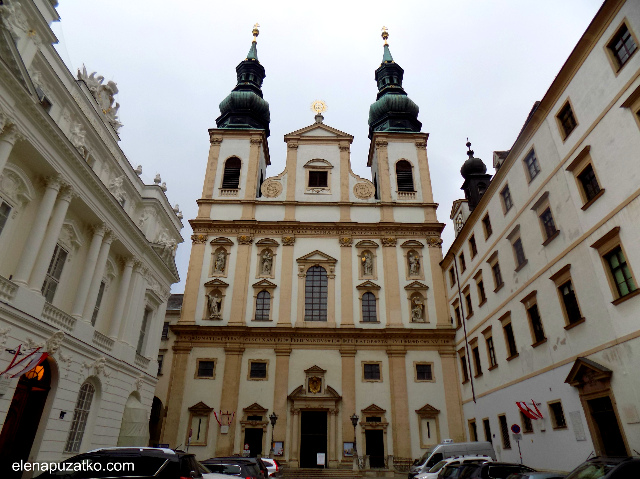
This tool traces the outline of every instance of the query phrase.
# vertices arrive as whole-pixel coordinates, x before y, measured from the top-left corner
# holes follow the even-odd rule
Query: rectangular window
[[[42,293],[48,303],[52,303],[56,291],[61,277],[62,271],[68,255],[67,251],[58,244],[56,246],[42,286]]]
[[[600,193],[601,189],[598,182],[594,172],[592,164],[588,164],[577,176],[583,191],[587,202],[592,200]]]
[[[520,415],[523,433],[532,433],[533,431],[533,427],[531,419],[521,411],[520,410]]]
[[[557,401],[549,403],[548,404],[553,429],[562,429],[567,427],[562,405],[560,401]]]
[[[452,287],[456,284],[456,280],[454,268],[452,266],[449,270],[450,286]]]
[[[567,100],[556,116],[563,135],[563,141],[567,138],[575,128],[577,124],[570,102]]]
[[[507,422],[506,415],[500,415],[498,416],[501,432],[503,449],[511,449],[511,446],[509,434],[509,428]]]
[[[474,363],[475,373],[475,377],[481,376],[482,374],[481,360],[480,358],[479,347],[476,343],[476,345],[472,347],[472,355]]]
[[[489,336],[485,338],[486,342],[488,357],[490,366],[489,370],[497,366],[497,362],[496,358],[494,345],[493,341],[492,336]]]
[[[472,260],[477,254],[477,247],[475,237],[475,235],[472,235],[469,239],[469,246]]]
[[[637,49],[637,45],[626,24],[623,24],[621,28],[616,33],[612,40],[608,43],[607,47],[611,54],[615,60],[618,70],[622,68],[634,53]]]
[[[492,228],[490,218],[488,214],[487,213],[482,220],[484,232],[485,234],[485,239],[488,239],[492,234]]]
[[[99,312],[100,307],[104,292],[106,285],[104,281],[102,281],[100,285],[98,294],[91,321],[92,326],[95,326]]]
[[[249,379],[267,379],[267,362],[263,361],[251,361],[250,366]]]
[[[381,381],[381,372],[379,363],[363,363],[363,377],[365,381]]]
[[[499,264],[497,261],[492,267],[492,271],[494,279],[495,290],[497,291],[504,284],[502,278]]]
[[[170,322],[167,321],[163,323],[163,327],[161,337],[161,339],[166,340],[168,339],[169,330]]]
[[[508,360],[512,359],[518,355],[515,338],[511,322],[507,322],[509,323],[503,324],[503,329],[505,337],[506,347],[507,345]]]
[[[454,308],[456,319],[456,327],[459,328],[462,326],[462,321],[460,309],[458,305],[457,304]]]
[[[461,253],[459,256],[461,271],[462,272],[464,272],[466,269],[466,263],[464,255],[464,253]]]
[[[483,282],[482,280],[478,280],[477,285],[478,294],[480,301],[479,306],[483,305],[485,302],[487,300]]]
[[[465,295],[465,299],[467,311],[467,318],[472,317],[473,313],[472,301],[470,292],[467,291]]]
[[[623,252],[620,246],[617,246],[603,257],[607,262],[617,290],[619,297],[623,297],[636,290],[637,288]]]
[[[459,350],[460,363],[462,372],[463,384],[469,381],[469,373],[465,354],[464,354],[463,350]]]
[[[580,310],[576,295],[571,280],[569,280],[558,287],[559,291],[567,318],[569,325],[573,324],[583,319]]]
[[[309,171],[309,188],[318,187],[328,187],[328,171]]]
[[[148,324],[152,310],[148,308],[145,308],[142,322],[140,330],[139,337],[136,350],[137,354],[143,355],[143,350],[145,341],[145,337],[147,332]]]
[[[478,441],[477,430],[476,422],[475,419],[471,419],[468,424],[469,424],[470,441],[476,442]]]
[[[490,422],[488,418],[484,418],[486,419],[483,419],[483,425],[484,429],[485,441],[492,443],[492,436],[491,431]]]
[[[516,270],[517,270],[524,266],[527,262],[524,251],[522,243],[521,238],[518,237],[512,244],[516,261],[517,266]]]
[[[158,365],[157,376],[161,376],[162,375],[162,371],[164,356],[164,354],[159,354],[158,357],[157,361]]]
[[[527,310],[527,314],[529,318],[531,327],[533,333],[534,345],[538,344],[546,340],[546,337],[543,328],[540,316],[538,307],[536,303],[533,303]]]
[[[11,207],[5,202],[0,202],[0,234],[1,234],[8,220],[11,211]]]
[[[537,175],[540,171],[539,164],[534,150],[532,149],[528,155],[526,156],[524,160],[527,172],[528,179],[530,183]]]
[[[510,192],[508,185],[503,188],[503,189],[500,194],[502,199],[503,209],[505,214],[512,208],[513,204]]]
[[[416,381],[433,381],[433,377],[432,364],[430,363],[416,363],[415,367],[416,377]]]
[[[196,378],[215,378],[215,360],[201,359],[197,363],[197,371]]]
[[[539,217],[543,227],[545,234],[545,239],[549,239],[553,237],[557,232],[557,231],[552,214],[550,208],[546,208],[543,212]]]

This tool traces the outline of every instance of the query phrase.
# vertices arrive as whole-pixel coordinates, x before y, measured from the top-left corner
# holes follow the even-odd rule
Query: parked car
[[[475,469],[467,471],[460,479],[506,479],[512,474],[526,472],[538,472],[534,469],[520,464],[499,462],[492,462],[478,465]]]
[[[436,464],[426,472],[417,475],[414,479],[436,479],[441,469],[448,465],[466,464],[473,463],[490,462],[494,460],[491,457],[483,455],[471,455],[467,456],[456,456],[444,459]]]
[[[266,466],[269,473],[269,477],[277,478],[282,477],[282,473],[280,470],[281,468],[279,464],[276,459],[270,458],[266,458],[262,457],[260,459]]]
[[[450,464],[443,467],[438,474],[437,479],[461,479],[467,473],[472,470],[479,465],[476,464]]]
[[[419,474],[427,472],[436,464],[442,460],[450,457],[468,455],[485,455],[491,457],[495,462],[496,456],[491,442],[468,442],[456,443],[446,440],[446,441],[433,447],[433,449],[426,451],[420,459],[417,459],[411,467],[408,475],[408,479],[412,479]]]
[[[218,457],[212,458],[202,461],[208,468],[210,464],[219,463],[240,465],[244,464],[254,466],[252,473],[242,477],[254,477],[257,479],[266,479],[270,476],[266,466],[261,459],[254,457],[230,456],[225,457]]]
[[[564,479],[566,475],[552,472],[539,471],[537,472],[529,472],[515,473],[510,475],[507,479]]]
[[[67,479],[93,479],[110,477],[145,479],[177,479],[183,477],[197,479],[203,479],[202,470],[195,458],[194,454],[169,449],[141,447],[137,448],[127,447],[116,447],[92,450],[86,453],[74,456],[62,462],[59,466],[63,468],[66,463],[79,464],[84,464],[83,469],[72,472],[60,471],[46,472],[36,477],[40,479],[59,479],[63,477]],[[115,471],[110,470],[116,462],[127,470]],[[210,479],[219,479],[215,476]],[[110,464],[109,469],[106,464]]]
[[[628,479],[640,477],[640,458],[634,457],[595,457],[583,463],[567,475],[565,479]]]

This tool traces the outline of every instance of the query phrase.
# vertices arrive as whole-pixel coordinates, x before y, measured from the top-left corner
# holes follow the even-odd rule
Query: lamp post
[[[353,465],[354,470],[359,470],[359,462],[357,449],[357,445],[356,428],[359,418],[359,415],[358,417],[355,413],[350,417],[354,430],[354,446],[353,450],[354,458],[354,467]]]
[[[274,411],[269,417],[272,426],[271,435],[271,440],[270,457],[273,458],[274,456],[274,444],[273,440],[274,430],[278,417],[275,413]]]

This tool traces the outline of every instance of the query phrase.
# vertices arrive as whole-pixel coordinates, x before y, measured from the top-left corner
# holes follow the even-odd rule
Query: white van
[[[455,456],[490,456],[495,462],[496,456],[491,442],[469,442],[457,443],[445,441],[444,443],[437,445],[430,450],[427,450],[420,459],[416,460],[411,467],[408,475],[408,479],[412,479],[419,474],[426,472],[437,463],[444,459]]]

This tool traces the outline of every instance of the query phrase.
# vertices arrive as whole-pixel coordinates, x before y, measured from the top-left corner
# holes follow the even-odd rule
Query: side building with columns
[[[145,433],[156,383],[158,350],[170,285],[179,280],[174,260],[177,244],[181,242],[181,214],[169,204],[163,184],[145,185],[120,149],[115,84],[82,70],[75,79],[53,47],[57,41],[49,25],[59,19],[53,0],[5,1],[0,6],[0,254],[0,373],[0,465],[3,478],[14,472],[6,461],[57,461],[92,448],[118,445],[147,445]],[[24,368],[33,359],[32,367]]]
[[[237,67],[238,84],[220,104],[221,115],[209,133],[210,146],[197,218],[190,220],[194,234],[180,321],[170,326],[173,360],[163,366],[168,384],[161,443],[186,447],[199,458],[242,453],[269,455],[273,438],[274,454],[291,468],[317,467],[317,453],[324,453],[326,468],[353,468],[354,442],[365,468],[406,470],[414,459],[445,438],[460,440],[464,435],[452,327],[449,317],[440,265],[443,224],[436,219],[427,155],[428,134],[421,132],[417,106],[402,89],[403,70],[392,58],[385,41],[382,63],[375,73],[379,92],[369,114],[371,180],[359,177],[351,169],[350,146],[354,137],[324,123],[322,102],[317,103],[315,123],[283,136],[287,145],[286,167],[280,174],[266,178],[269,157],[269,107],[260,90],[266,72],[258,60],[255,36],[248,55]],[[278,417],[272,429],[270,416]]]
[[[640,376],[637,369],[640,362],[640,290],[637,286],[640,272],[640,201],[638,152],[640,148],[640,11],[637,1],[606,0],[540,102],[536,103],[510,150],[493,152],[494,177],[471,150],[461,169],[465,199],[455,202],[452,213],[457,235],[442,264],[447,284],[447,301],[457,324],[456,343],[466,433],[469,440],[491,440],[500,460],[524,463],[534,468],[570,471],[590,456],[628,456],[640,451]],[[515,438],[510,427],[518,425],[522,433]]]

